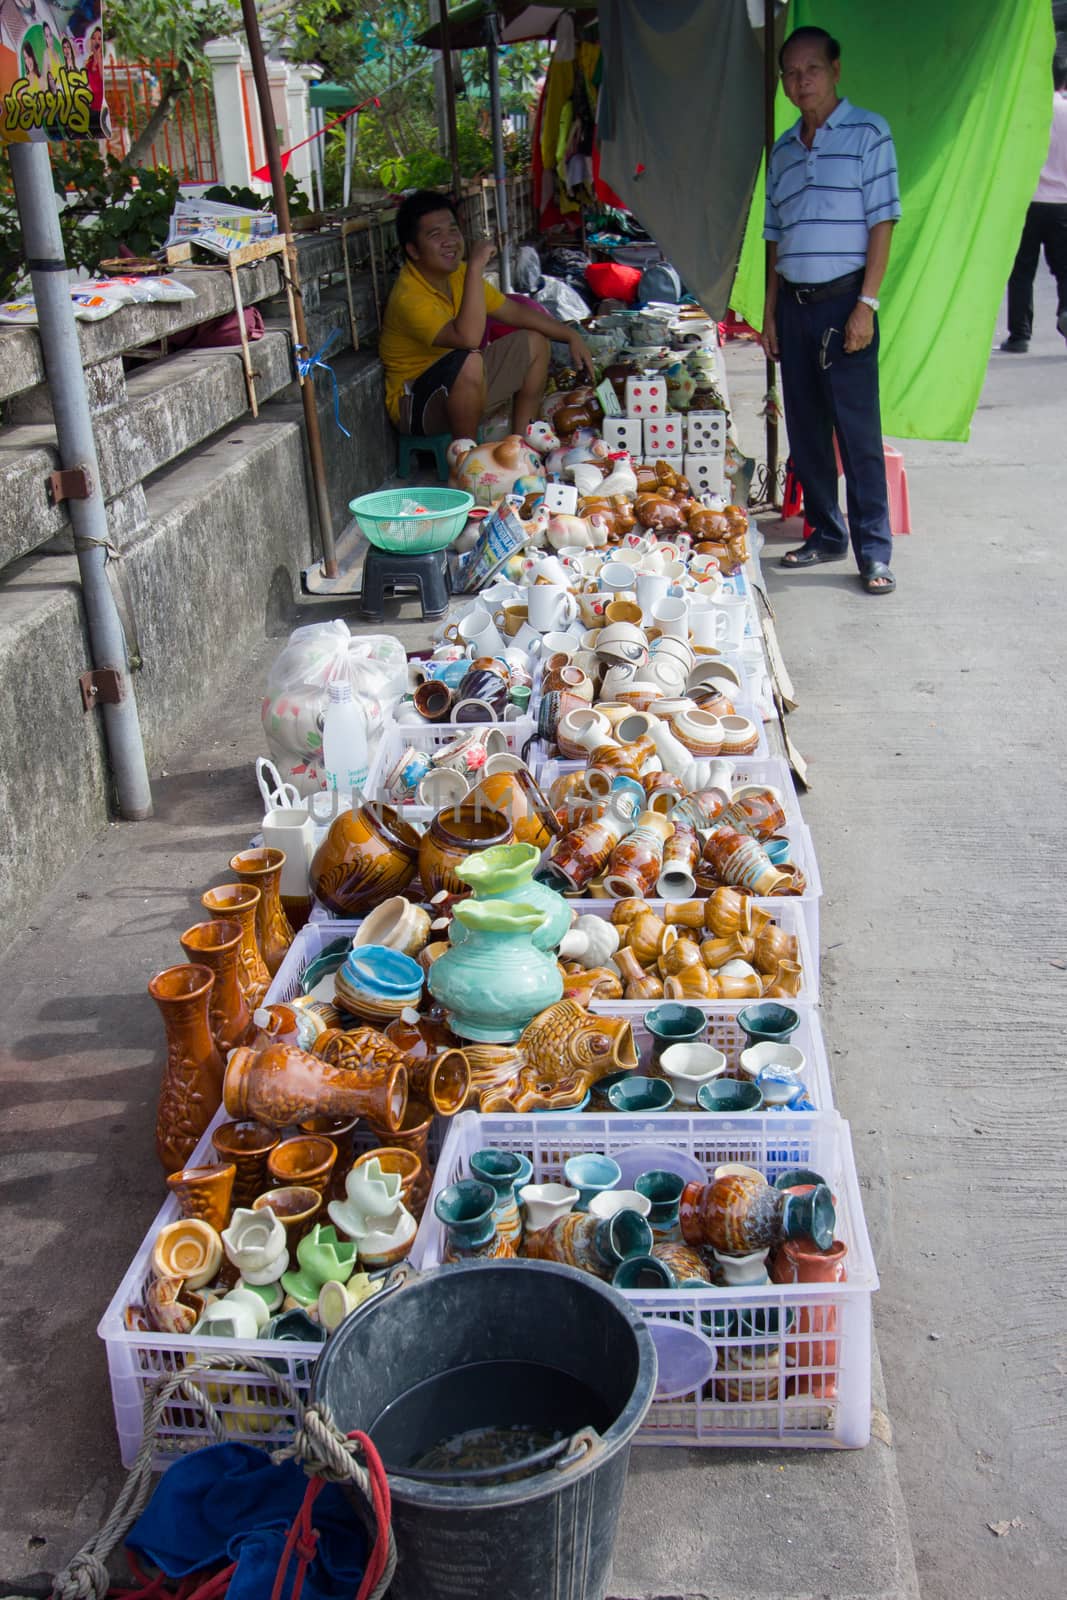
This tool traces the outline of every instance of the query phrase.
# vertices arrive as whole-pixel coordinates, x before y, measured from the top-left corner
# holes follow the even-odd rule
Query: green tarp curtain
[[[1051,61],[1055,42],[1048,0],[895,0],[894,5],[842,0],[793,0],[789,25],[818,24],[833,33],[842,44],[841,94],[887,117],[896,141],[904,215],[895,230],[889,270],[881,296],[881,380],[883,431],[892,436],[965,441],[982,386],[1000,303],[1038,175],[1047,152],[1052,106]],[[730,305],[753,326],[763,325],[763,180],[760,174]],[[776,120],[780,132],[797,117],[779,90]]]

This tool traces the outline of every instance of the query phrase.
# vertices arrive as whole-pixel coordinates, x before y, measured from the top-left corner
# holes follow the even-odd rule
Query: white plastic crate
[[[493,724],[477,723],[466,724],[391,723],[384,729],[369,771],[365,794],[371,799],[391,805],[396,804],[385,791],[385,779],[407,747],[430,754],[471,733],[491,728],[503,735],[507,752],[518,755],[534,734],[536,726],[534,719],[527,715],[512,720]],[[406,806],[402,814],[407,818]]]
[[[306,924],[296,935],[265,996],[264,1005],[283,1004],[301,995],[300,981],[304,971],[330,945],[343,939],[351,940],[360,927],[362,919],[344,920],[332,918],[327,915],[323,920]]]
[[[655,1145],[637,1164],[669,1161],[671,1151],[695,1161],[707,1178],[721,1161],[738,1161],[758,1167],[770,1180],[792,1166],[814,1169],[826,1177],[837,1202],[836,1237],[848,1245],[846,1283],[625,1292],[627,1298],[653,1326],[670,1322],[708,1374],[695,1388],[668,1396],[659,1392],[637,1437],[637,1443],[714,1446],[858,1448],[870,1437],[871,1297],[879,1283],[863,1213],[848,1125],[834,1113],[735,1117],[669,1114],[494,1116],[460,1115],[451,1123],[411,1259],[420,1271],[441,1264],[445,1234],[432,1209],[438,1192],[467,1174],[472,1152],[487,1147],[522,1152],[534,1163],[534,1182],[562,1181],[565,1160],[577,1153],[603,1153],[625,1162],[625,1152]],[[760,1362],[757,1371],[736,1370],[743,1362]]]
[[[766,785],[775,789],[779,795],[786,818],[786,828],[791,838],[798,828],[805,827],[791,772],[787,762],[779,758],[754,756],[732,758],[735,788],[748,784]],[[586,763],[547,756],[542,741],[536,741],[531,748],[530,763],[538,782],[546,792],[558,776],[583,769]]]
[[[788,1041],[802,1051],[806,1064],[802,1076],[817,1113],[834,1110],[834,1102],[828,1059],[816,1008],[805,1002],[791,1000],[783,1003],[794,1008],[801,1021]],[[740,1053],[747,1047],[747,1037],[737,1019],[741,1011],[759,1001],[685,1001],[705,1014],[707,1021],[705,1041],[726,1055],[729,1073],[738,1073]],[[650,1060],[652,1039],[644,1023],[646,1012],[664,1002],[604,1000],[593,1002],[589,1009],[597,1015],[623,1017],[631,1023],[642,1071]],[[748,1113],[744,1116],[760,1116],[764,1113]],[[685,1109],[675,1105],[675,1112]]]

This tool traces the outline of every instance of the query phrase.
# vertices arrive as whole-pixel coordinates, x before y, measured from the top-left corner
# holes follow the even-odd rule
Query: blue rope
[[[314,368],[318,367],[328,373],[332,382],[335,422],[346,438],[351,438],[351,434],[341,421],[340,417],[338,381],[332,367],[322,359],[332,348],[341,335],[341,329],[335,328],[317,351],[306,357],[297,356],[297,367],[301,378],[307,378]]]

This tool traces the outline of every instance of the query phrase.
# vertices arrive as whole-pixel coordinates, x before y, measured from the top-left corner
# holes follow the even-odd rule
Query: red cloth
[[[601,158],[599,135],[596,136],[594,143],[592,163],[593,173],[593,186],[596,197],[605,204],[621,210],[627,209],[621,199],[609,185],[600,178],[600,170]]]
[[[636,298],[642,274],[640,269],[613,262],[591,263],[585,270],[585,280],[598,299],[616,299],[627,305],[632,304]]]

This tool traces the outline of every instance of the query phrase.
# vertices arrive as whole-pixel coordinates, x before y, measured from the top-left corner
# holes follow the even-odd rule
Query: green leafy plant
[[[271,194],[264,195],[246,186],[230,185],[216,185],[204,191],[205,200],[237,206],[245,209],[268,211],[272,210],[273,198]],[[311,210],[310,202],[304,192],[298,188],[296,181],[290,173],[285,172],[284,181],[291,216],[309,215]]]

